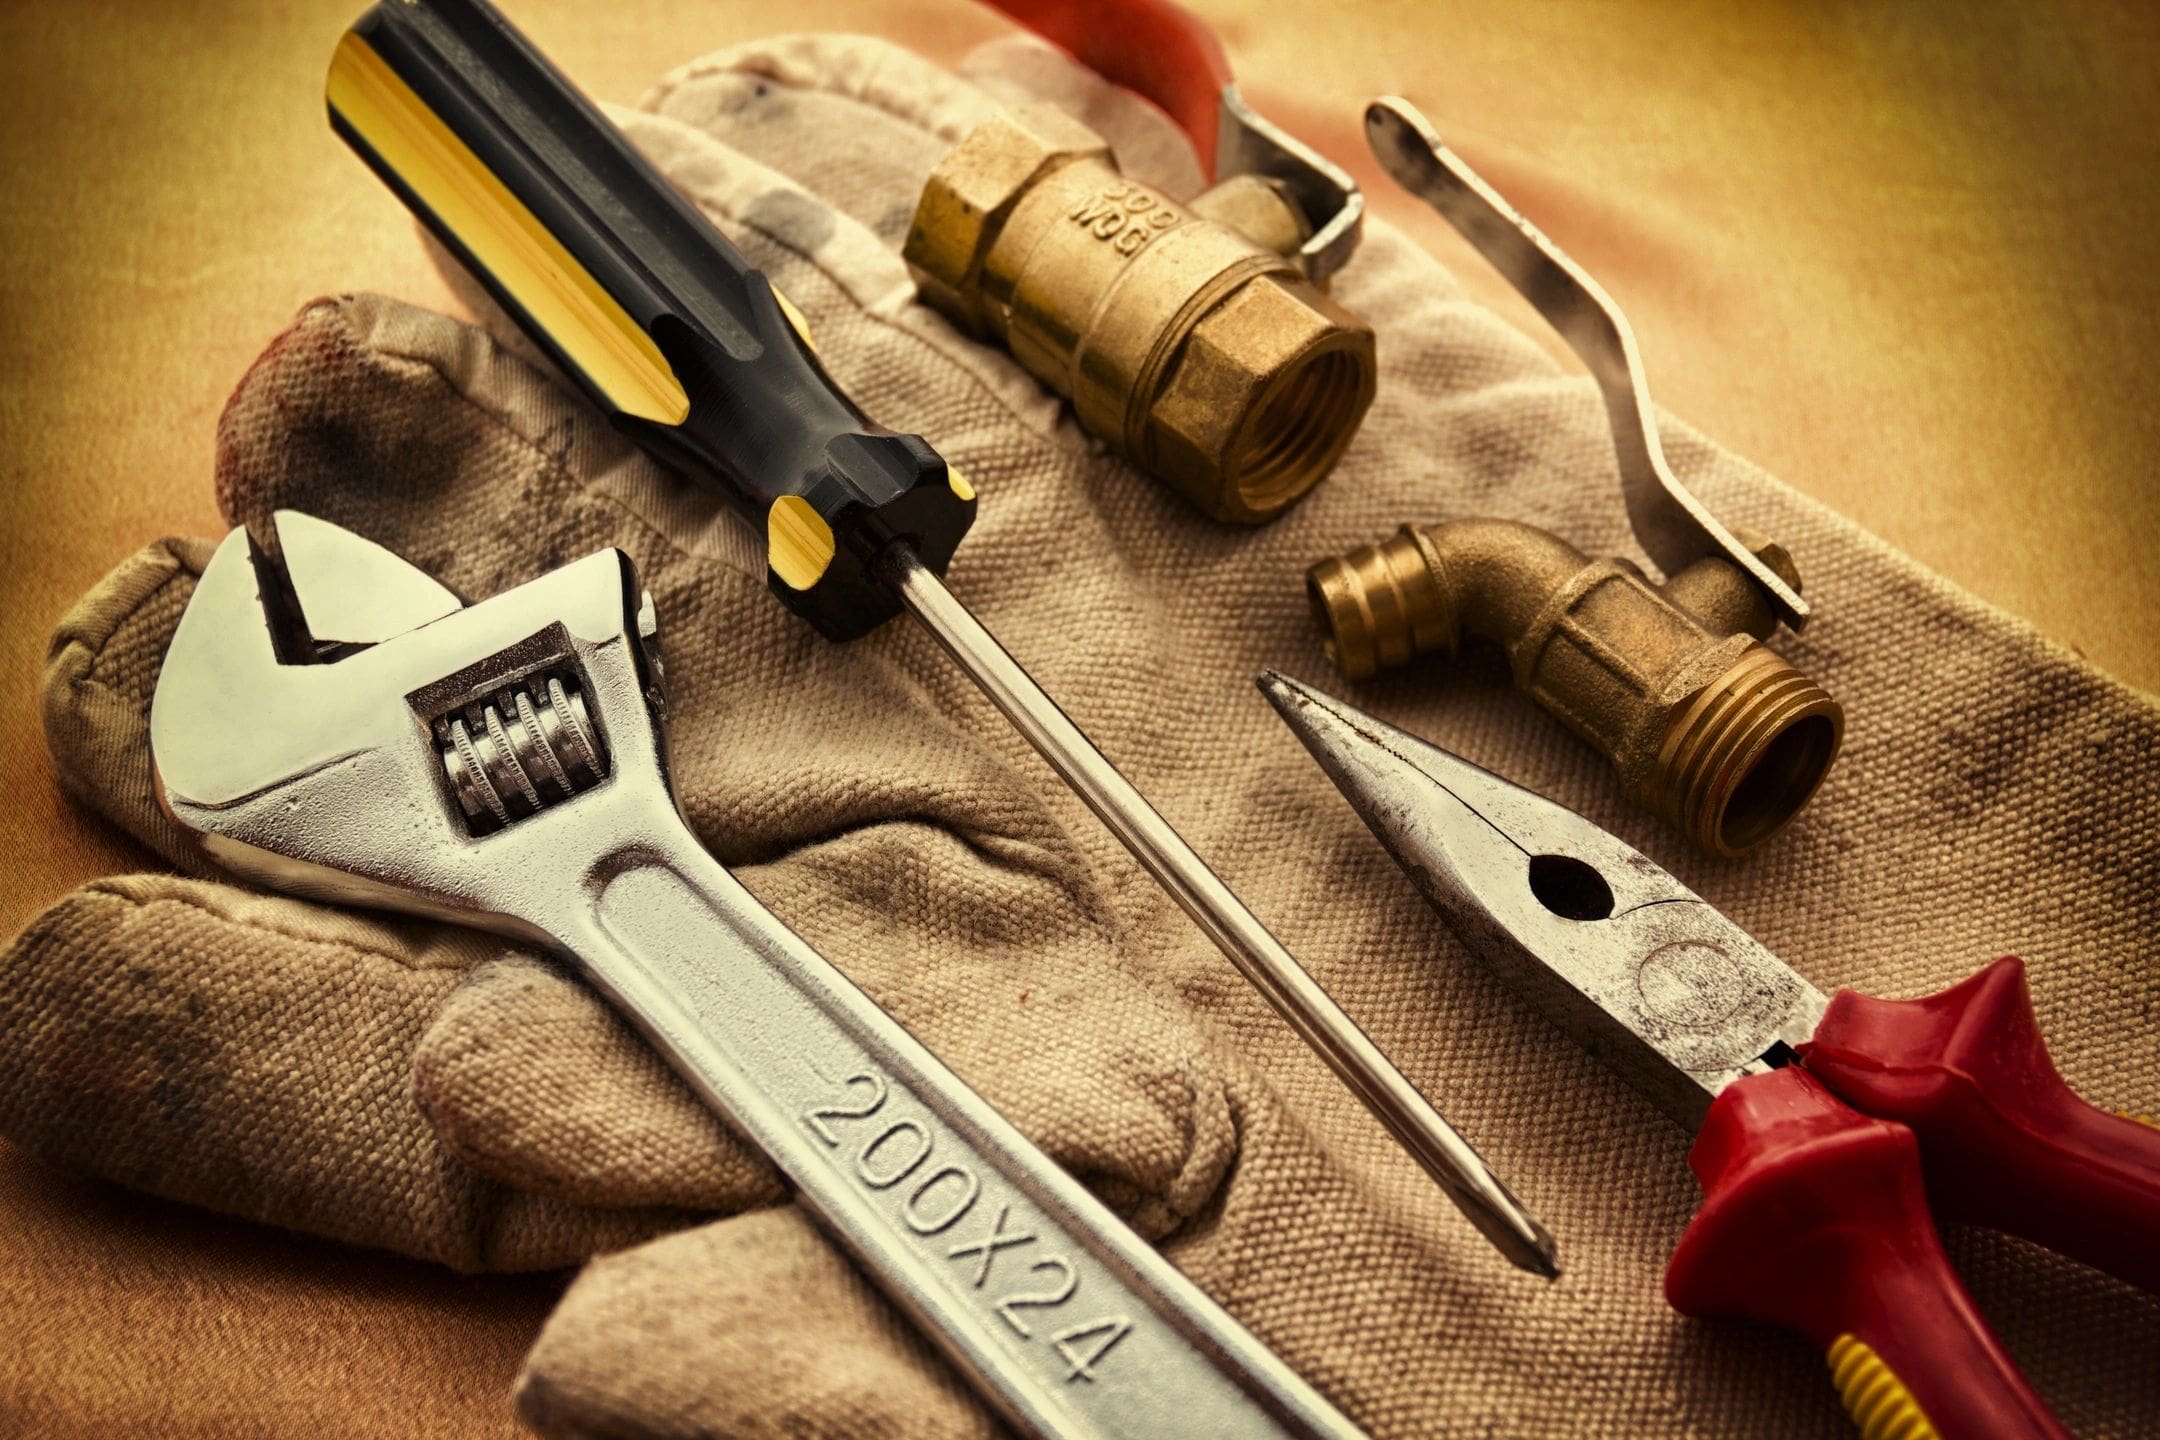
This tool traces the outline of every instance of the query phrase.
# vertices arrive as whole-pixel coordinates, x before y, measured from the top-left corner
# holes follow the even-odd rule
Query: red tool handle
[[[1903,1125],[1862,1115],[1844,1104],[1801,1068],[1787,1068],[1731,1084],[1714,1103],[1689,1157],[1707,1196],[1672,1257],[1665,1279],[1666,1298],[1683,1314],[1751,1317],[1799,1329],[1828,1354],[1834,1381],[1865,1440],[1931,1433],[1913,1423],[1924,1420],[1942,1440],[2069,1440],[1997,1342],[1949,1265],[1930,1217],[1915,1136]]]
[[[1832,1000],[1812,1040],[1800,1049],[1806,1069],[1855,1109],[1909,1126],[1919,1138],[1927,1181],[1939,1214],[2016,1234],[2160,1294],[2160,1129],[2096,1109],[2078,1097],[2056,1072],[2039,1029],[2020,959],[2006,956],[1941,994],[1891,1002],[1842,991]]]
[[[1191,139],[1207,175],[1215,179],[1221,93],[1235,82],[1224,52],[1213,32],[1196,15],[1166,0],[986,0],[990,4],[1062,48],[1113,83],[1142,95],[1167,113]]]

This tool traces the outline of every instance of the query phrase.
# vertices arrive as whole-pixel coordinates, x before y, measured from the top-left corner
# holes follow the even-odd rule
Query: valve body
[[[1100,137],[1057,110],[1037,107],[984,120],[950,152],[927,181],[903,251],[925,299],[975,337],[1001,342],[1041,382],[1071,401],[1083,426],[1215,518],[1253,524],[1273,517],[1321,480],[1348,445],[1374,395],[1376,367],[1372,329],[1309,282],[1273,244],[1294,250],[1304,237],[1297,211],[1264,183],[1245,176],[1187,206],[1120,173]]]
[[[1509,656],[1515,684],[1611,759],[1631,796],[1673,823],[1707,854],[1736,857],[1770,837],[1806,803],[1830,768],[1842,736],[1843,710],[1822,687],[1763,645],[1777,622],[1761,592],[1739,567],[1720,557],[1704,557],[1655,587],[1628,561],[1590,558],[1544,530],[1507,520],[1471,519],[1403,529],[1386,542],[1321,561],[1308,571],[1308,590],[1332,660],[1348,679],[1363,679],[1431,651],[1453,656],[1466,637],[1496,642]],[[1758,539],[1751,549],[1798,588],[1798,576],[1782,548]]]

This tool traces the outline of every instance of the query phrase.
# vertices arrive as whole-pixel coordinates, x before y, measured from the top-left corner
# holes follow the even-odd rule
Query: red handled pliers
[[[1941,1440],[2069,1440],[1984,1322],[1946,1260],[1929,1209],[2021,1236],[2160,1294],[2160,1129],[2096,1109],[2071,1092],[2049,1060],[2017,958],[2002,958],[1944,993],[1900,1002],[1819,990],[1654,863],[1581,816],[1272,671],[1260,687],[1365,821],[1473,950],[1557,1024],[1698,1135],[1689,1157],[1707,1198],[1670,1259],[1664,1291],[1683,1314],[1748,1316],[1798,1329],[1826,1351],[1844,1401],[1867,1436],[1939,1436]]]
[[[1240,96],[1220,41],[1199,17],[1168,0],[986,0],[993,6],[1062,48],[1107,79],[1152,101],[1186,132],[1211,178],[1218,182],[1244,172],[1277,181],[1304,214],[1311,231],[1298,258],[1307,276],[1322,281],[1348,260],[1358,243],[1364,210],[1363,195],[1348,173],[1249,108]]]

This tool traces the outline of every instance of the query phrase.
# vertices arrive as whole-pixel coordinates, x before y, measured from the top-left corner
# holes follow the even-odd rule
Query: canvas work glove
[[[1848,1424],[1805,1343],[1760,1329],[1682,1321],[1659,1297],[1661,1265],[1697,1200],[1681,1131],[1533,1015],[1457,945],[1250,687],[1261,666],[1326,675],[1301,592],[1305,565],[1412,520],[1495,513],[1546,525],[1593,553],[1631,553],[1600,402],[1380,223],[1335,292],[1380,328],[1381,397],[1335,477],[1263,531],[1218,527],[1102,452],[1018,366],[918,306],[897,251],[925,173],[991,104],[1049,95],[1109,134],[1128,170],[1178,193],[1198,186],[1193,157],[1163,120],[1034,46],[994,46],[959,80],[880,42],[812,37],[750,45],[677,72],[624,128],[802,309],[833,377],[881,423],[929,436],[985,497],[950,582],[1557,1232],[1566,1275],[1551,1286],[1509,1270],[923,636],[901,621],[849,647],[827,645],[767,595],[760,547],[713,500],[659,471],[568,392],[482,331],[370,296],[312,305],[242,382],[221,427],[219,501],[234,524],[296,507],[364,534],[476,599],[608,544],[628,550],[656,599],[668,655],[673,774],[691,826],[760,898],[1375,1436],[1846,1435]],[[628,1027],[554,963],[476,933],[257,895],[213,878],[156,808],[144,732],[157,666],[209,544],[168,541],[123,566],[62,623],[48,672],[47,729],[62,782],[183,871],[103,881],[62,900],[0,959],[0,1129],[49,1155],[163,1196],[472,1269],[586,1265],[530,1356],[517,1403],[548,1435],[949,1437],[993,1433],[988,1416]],[[1742,865],[1702,861],[1621,803],[1600,760],[1508,689],[1497,658],[1401,674],[1359,701],[1587,814],[1653,854],[1827,988],[1930,991],[2004,951],[2022,951],[2059,1067],[2098,1104],[2160,1108],[2149,1058],[2160,722],[2151,705],[1679,427],[1666,429],[1672,459],[1721,517],[1774,534],[1799,558],[1820,618],[1782,646],[1847,705],[1847,754],[1792,830]],[[2124,1435],[2160,1408],[2152,1304],[2060,1260],[1991,1236],[1952,1234],[1952,1253],[2018,1359],[2076,1432]]]

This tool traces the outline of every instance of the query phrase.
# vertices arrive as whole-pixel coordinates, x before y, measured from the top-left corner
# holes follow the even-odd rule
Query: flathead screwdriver
[[[613,423],[671,469],[716,490],[765,533],[772,591],[830,640],[855,639],[905,609],[915,616],[1251,982],[1510,1261],[1537,1274],[1557,1274],[1552,1238],[1446,1121],[951,593],[939,577],[975,515],[975,493],[923,439],[875,425],[826,376],[792,305],[486,0],[382,0],[340,42],[327,83],[331,124]]]

